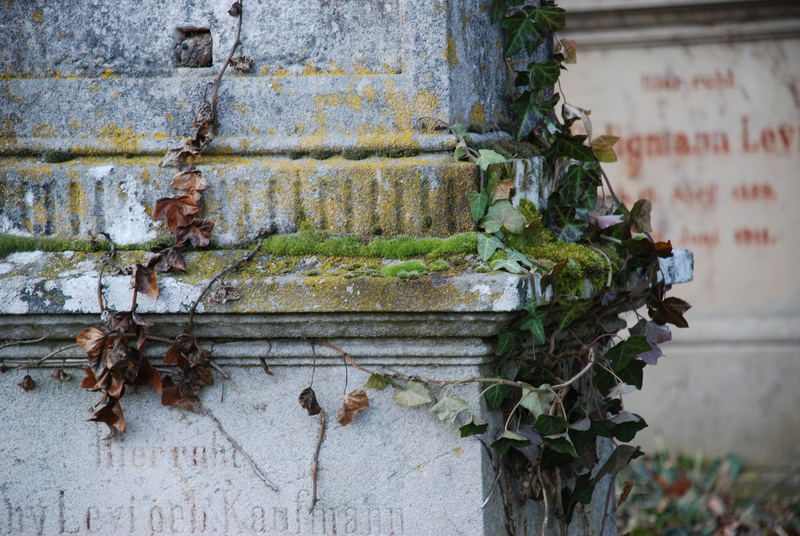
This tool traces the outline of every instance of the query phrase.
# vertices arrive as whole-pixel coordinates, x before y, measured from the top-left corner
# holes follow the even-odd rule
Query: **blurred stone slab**
[[[508,120],[501,29],[489,22],[489,10],[482,4],[449,0],[385,0],[328,4],[310,0],[275,3],[245,2],[240,52],[255,61],[252,73],[229,72],[221,87],[218,130],[226,137],[262,137],[262,147],[285,146],[287,140],[306,151],[335,143],[353,146],[424,147],[429,133],[414,137],[414,119],[429,115],[450,122],[491,126]],[[232,43],[236,20],[227,15],[230,0],[165,4],[155,0],[121,0],[109,6],[70,0],[56,3],[9,2],[0,6],[0,30],[15,47],[4,47],[0,68],[0,151],[10,154],[70,149],[81,154],[164,151],[189,132],[192,120]],[[176,48],[180,28],[209,30],[213,45],[211,68],[176,67]],[[222,142],[246,152],[245,142]]]

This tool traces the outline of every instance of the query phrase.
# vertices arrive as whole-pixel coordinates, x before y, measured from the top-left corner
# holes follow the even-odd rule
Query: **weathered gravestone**
[[[373,535],[538,534],[544,517],[541,505],[522,501],[499,470],[498,459],[476,438],[459,439],[456,428],[422,409],[396,406],[390,389],[369,391],[370,405],[350,426],[339,426],[332,417],[344,394],[366,379],[331,349],[308,342],[326,339],[365,366],[445,379],[493,374],[494,339],[531,294],[545,304],[548,295],[514,274],[449,272],[412,279],[364,277],[342,268],[342,260],[311,257],[286,259],[260,255],[242,271],[225,278],[244,295],[229,304],[201,303],[196,328],[227,375],[202,394],[202,409],[194,413],[163,406],[149,388],[124,396],[128,434],[104,441],[105,426],[85,421],[97,396],[78,387],[85,353],[74,347],[30,374],[38,386],[29,393],[17,387],[25,369],[0,374],[0,534],[344,534]],[[371,2],[245,3],[242,51],[255,61],[254,72],[226,76],[221,92],[219,134],[200,166],[210,183],[204,210],[218,221],[213,237],[222,245],[235,245],[270,224],[293,233],[301,222],[336,232],[446,236],[473,229],[464,192],[473,189],[478,176],[475,165],[451,162],[452,137],[413,128],[421,115],[490,126],[505,122],[502,38],[481,3],[386,0]],[[162,233],[147,215],[155,199],[169,194],[170,173],[156,167],[165,149],[178,145],[233,37],[227,0],[195,5],[123,0],[112,5],[77,2],[15,3],[1,7],[3,31],[2,146],[0,230],[8,233],[73,239],[104,230],[119,244],[141,243]],[[0,349],[7,367],[41,357],[73,340],[77,332],[98,322],[98,253],[13,252],[0,260],[0,339],[47,339]],[[161,276],[159,300],[140,297],[138,309],[165,338],[180,333],[188,307],[218,270],[246,252],[228,248],[187,255],[188,274]],[[614,498],[607,478],[571,533],[614,534]],[[319,455],[318,502],[312,512],[312,468],[320,423],[297,404],[297,393],[312,382],[330,423]],[[547,192],[537,158],[516,162],[518,193],[538,202]],[[105,275],[105,296],[110,309],[125,310],[130,304],[129,275]],[[675,284],[691,277],[691,255],[679,254],[664,265],[666,277]],[[62,163],[45,163],[26,155],[42,153],[78,156]],[[476,409],[497,432],[503,420],[480,403]],[[326,152],[369,151],[365,159],[327,158]],[[120,266],[146,257],[143,251],[119,252]],[[481,390],[474,385],[452,390],[473,401]],[[212,67],[182,67],[203,63],[210,36]],[[74,378],[60,382],[50,374],[60,366]],[[157,365],[167,345],[148,350]]]

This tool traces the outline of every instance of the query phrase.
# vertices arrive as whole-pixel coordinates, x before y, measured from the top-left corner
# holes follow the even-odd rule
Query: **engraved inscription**
[[[321,501],[309,514],[310,492],[301,490],[295,494],[292,504],[275,503],[273,498],[259,498],[235,489],[216,490],[208,497],[198,500],[196,490],[184,490],[184,498],[177,500],[122,495],[91,498],[89,503],[79,493],[61,489],[49,505],[16,505],[12,499],[0,494],[0,534],[9,536],[58,534],[77,536],[101,534],[105,535],[144,534],[151,535],[257,535],[261,534],[298,535],[366,535],[385,536],[405,534],[403,509],[395,506],[357,505],[333,505]]]

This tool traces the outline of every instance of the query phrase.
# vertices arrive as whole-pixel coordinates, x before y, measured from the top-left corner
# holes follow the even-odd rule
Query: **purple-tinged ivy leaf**
[[[618,295],[617,290],[609,289],[602,293],[600,299],[602,306],[607,306],[611,303],[616,299]]]
[[[639,354],[637,358],[642,361],[649,365],[656,365],[659,358],[663,356],[663,352],[657,346],[650,351]]]
[[[671,341],[672,339],[671,331],[667,325],[660,325],[649,321],[645,328],[645,335],[648,342],[652,345]]]

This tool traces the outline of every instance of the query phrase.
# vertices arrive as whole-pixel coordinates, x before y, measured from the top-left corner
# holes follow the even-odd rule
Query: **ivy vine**
[[[545,502],[545,531],[551,513],[566,527],[579,505],[589,503],[600,479],[616,473],[642,452],[628,445],[616,445],[610,455],[600,458],[598,444],[604,440],[631,441],[646,424],[643,418],[624,409],[622,394],[642,388],[644,368],[655,364],[662,353],[658,345],[672,338],[667,324],[686,328],[687,302],[670,296],[658,260],[672,255],[671,243],[654,241],[650,235],[650,202],[641,199],[629,209],[616,196],[600,164],[616,160],[613,136],[593,136],[588,111],[565,102],[557,81],[566,64],[575,62],[575,43],[555,37],[565,24],[565,11],[548,1],[534,7],[523,0],[493,0],[490,16],[505,29],[504,54],[509,71],[511,107],[516,114],[515,139],[544,158],[544,175],[554,180],[544,206],[516,197],[511,161],[515,155],[508,148],[474,146],[466,128],[433,120],[434,128],[448,129],[457,139],[453,158],[474,162],[482,172],[478,190],[467,193],[472,217],[478,227],[477,254],[493,268],[528,277],[533,296],[496,343],[497,375],[446,380],[365,368],[343,350],[323,341],[308,341],[340,354],[347,364],[369,375],[364,388],[381,390],[393,386],[395,403],[409,408],[431,404],[430,412],[445,422],[458,423],[460,437],[477,436],[498,452],[518,485],[514,489],[523,498]],[[110,311],[103,298],[102,274],[114,257],[113,244],[102,265],[97,289],[103,325],[84,329],[77,335],[77,344],[86,351],[89,363],[82,386],[103,396],[90,420],[106,423],[112,434],[126,430],[121,401],[127,386],[151,385],[160,394],[163,404],[197,411],[202,389],[214,382],[214,370],[224,375],[193,332],[195,311],[215,283],[214,299],[223,303],[242,295],[219,281],[254,258],[268,232],[258,235],[253,251],[218,273],[193,302],[183,331],[174,339],[152,336],[150,323],[137,314],[137,294],[159,297],[157,273],[172,270],[186,271],[183,250],[208,246],[214,220],[200,217],[202,192],[209,186],[194,164],[211,142],[216,119],[218,89],[227,66],[249,71],[253,61],[236,56],[243,13],[242,2],[234,2],[229,12],[236,20],[236,34],[231,51],[211,87],[211,101],[203,101],[194,123],[194,133],[181,147],[168,152],[161,165],[178,167],[171,185],[182,193],[156,202],[152,218],[164,221],[173,233],[173,243],[157,248],[149,259],[122,271],[131,276],[132,296],[129,311]],[[470,383],[482,386],[480,395],[491,410],[503,411],[503,428],[495,433],[466,400],[449,395],[443,388]],[[359,388],[345,395],[336,418],[340,425],[349,425],[370,404],[365,390]],[[311,385],[300,393],[299,402],[309,415],[320,415],[320,427],[312,475],[316,503],[316,460],[325,432],[325,416]],[[142,349],[148,340],[169,344],[163,362],[174,367],[164,374],[148,362]],[[589,278],[593,288],[585,287],[587,274],[577,269],[575,256],[588,254],[598,257],[605,269]],[[573,134],[574,123],[581,122],[585,134]],[[536,299],[538,288],[547,299]]]

